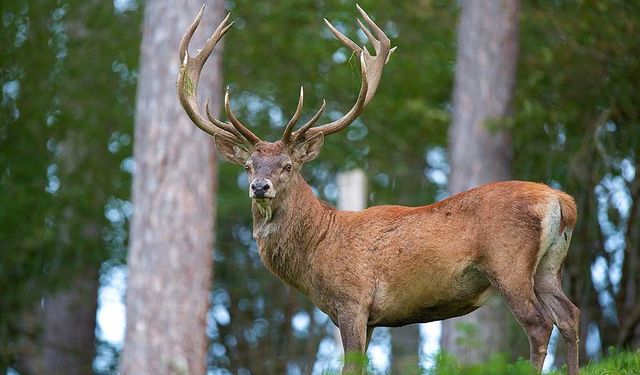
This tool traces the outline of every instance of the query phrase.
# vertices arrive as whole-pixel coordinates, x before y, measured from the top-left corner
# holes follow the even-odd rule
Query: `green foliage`
[[[429,375],[483,375],[487,374],[496,375],[530,375],[535,372],[528,361],[520,359],[514,363],[510,363],[505,355],[496,356],[486,363],[469,366],[464,366],[458,363],[455,358],[443,353],[439,353],[435,358],[435,366],[431,369],[425,370],[422,374]],[[584,375],[628,375],[640,373],[640,352],[610,351],[609,355],[605,358],[599,361],[592,361],[580,369],[580,373]],[[566,374],[566,368],[551,371],[546,374],[550,375],[559,375]]]
[[[137,63],[139,36],[135,31],[140,20],[140,12],[115,12],[112,2],[97,2],[45,0],[34,2],[11,0],[2,3],[2,40],[6,42],[1,52],[2,64],[0,75],[3,91],[0,131],[0,287],[2,294],[0,301],[0,343],[0,372],[23,349],[24,337],[33,334],[26,322],[43,296],[68,287],[74,275],[87,269],[96,269],[116,251],[124,255],[127,223],[126,210],[121,211],[129,195],[130,175],[123,166],[131,152],[135,81],[134,67]],[[118,214],[109,215],[109,209],[115,209]]]
[[[47,292],[66,287],[73,273],[86,267],[98,267],[102,261],[121,262],[125,255],[129,205],[132,122],[141,10],[114,11],[112,2],[66,0],[7,0],[2,2],[2,41],[0,76],[3,92],[0,115],[0,303],[0,369],[14,358],[25,312]],[[597,192],[604,178],[622,178],[624,161],[637,168],[640,145],[640,73],[639,2],[615,0],[606,2],[529,0],[522,3],[520,60],[513,119],[491,122],[492,128],[510,128],[514,141],[513,177],[556,183],[578,199],[580,219],[566,265],[566,290],[598,328],[604,347],[615,342],[620,322],[626,318],[624,301],[639,304],[639,296],[628,294],[640,281],[635,268],[627,262],[632,249],[638,249],[638,209],[625,215],[614,203],[613,193],[605,198],[608,210],[599,210]],[[305,168],[306,177],[324,200],[335,201],[335,172],[356,167],[367,169],[371,204],[390,203],[420,205],[434,201],[444,188],[426,172],[436,164],[446,173],[446,160],[430,162],[427,154],[445,154],[454,68],[457,1],[386,2],[377,0],[361,4],[388,33],[398,49],[387,66],[376,97],[358,122],[343,133],[328,138],[320,158]],[[275,2],[234,0],[227,3],[237,22],[225,41],[224,80],[231,85],[234,110],[265,139],[276,140],[295,107],[299,85],[305,85],[305,117],[312,115],[324,97],[329,104],[322,120],[327,121],[349,109],[359,89],[358,67],[348,52],[324,28],[322,17],[328,18],[354,40],[365,41],[355,32],[355,5],[342,1],[291,0]],[[285,286],[262,267],[251,233],[250,205],[241,168],[222,162],[219,176],[216,263],[213,305],[225,307],[231,319],[213,324],[211,366],[232,369],[260,367],[262,373],[284,373],[290,363],[305,373],[316,360],[309,355],[330,332],[309,301]],[[583,369],[590,372],[637,373],[637,353],[623,351]],[[599,256],[611,267],[622,261],[620,289],[608,280],[597,291],[591,279],[591,264]],[[607,237],[600,223],[603,216],[620,229],[625,242],[624,255],[604,248]],[[498,357],[487,366],[503,373],[528,370],[526,363],[510,364]],[[606,318],[597,299],[602,290],[615,299],[614,318]],[[639,171],[624,178],[623,186],[636,203]],[[306,331],[293,330],[291,320],[297,313],[311,319]],[[442,356],[438,371],[461,371],[454,362]]]
[[[595,157],[594,162],[601,176],[611,167],[606,164],[608,158],[619,158],[636,154],[640,148],[640,137],[636,136],[640,118],[639,84],[637,77],[640,72],[640,62],[635,51],[640,48],[640,41],[634,37],[640,27],[637,17],[630,16],[640,11],[640,5],[636,2],[615,1],[607,2],[548,2],[530,1],[525,3],[522,12],[520,63],[517,87],[516,118],[514,133],[516,151],[514,165],[516,174],[525,178],[560,182],[563,186],[571,185],[577,171],[571,171],[578,158]],[[596,139],[596,128],[603,113],[605,122],[610,120],[617,128],[604,140]],[[606,155],[577,155],[585,146],[603,141]]]
[[[499,355],[495,356],[485,363],[468,366],[460,364],[454,357],[445,353],[439,353],[434,356],[434,365],[430,368],[422,370],[421,375],[531,375],[536,373],[535,369],[531,366],[529,362],[521,358],[514,362],[510,361],[507,355]],[[640,352],[630,352],[611,349],[606,357],[598,361],[591,361],[580,369],[580,374],[587,375],[630,375],[640,373]],[[566,366],[561,369],[546,372],[547,375],[562,375],[567,373]],[[341,373],[338,369],[329,369],[322,372],[323,375],[332,375]],[[367,364],[367,359],[356,355],[355,360]],[[369,367],[365,373],[369,374],[376,374],[376,371]]]
[[[581,369],[581,374],[586,375],[631,375],[640,373],[640,351],[630,352],[621,351],[614,348],[610,348],[608,355],[603,359],[599,361],[591,361]]]
[[[460,322],[456,322],[455,327],[458,334],[456,341],[456,345],[463,347],[473,348],[478,347],[482,342],[480,337],[478,337],[476,324],[468,322]]]
[[[515,177],[555,184],[576,198],[579,218],[565,265],[565,288],[570,298],[583,310],[583,326],[597,326],[603,347],[624,344],[618,341],[619,322],[624,322],[640,299],[636,286],[640,280],[633,270],[639,267],[634,255],[640,244],[640,234],[631,223],[637,223],[640,218],[640,174],[638,167],[640,148],[640,61],[638,57],[640,21],[635,15],[640,12],[640,3],[624,1],[592,2],[560,2],[528,1],[522,4],[520,62],[516,92],[515,121],[513,132],[515,155],[513,167]],[[599,280],[592,280],[592,265],[597,260],[606,265]],[[631,205],[627,211],[619,199],[620,194],[628,197]],[[606,277],[619,271],[622,275],[618,286],[615,277]],[[608,240],[613,236],[625,239],[615,245]],[[602,308],[598,301],[609,301]]]
[[[344,357],[344,367],[346,374],[344,375],[357,375],[361,373],[361,369],[366,368],[368,364],[368,360],[367,356],[361,353],[353,352],[349,353],[346,353]]]
[[[443,353],[439,353],[435,359],[435,365],[433,369],[426,370],[423,374],[436,375],[482,375],[487,374],[498,375],[502,374],[517,375],[530,375],[533,373],[531,365],[526,361],[520,359],[514,363],[510,363],[505,355],[501,355],[495,356],[486,363],[469,366],[464,366],[458,363],[455,358]]]

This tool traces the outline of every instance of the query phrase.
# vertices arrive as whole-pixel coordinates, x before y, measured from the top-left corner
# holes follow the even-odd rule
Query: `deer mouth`
[[[263,208],[270,207],[271,203],[274,198],[275,197],[267,196],[252,196],[251,198],[254,203],[259,207]]]
[[[275,198],[275,191],[272,189],[266,191],[262,190],[254,191],[250,191],[249,196],[252,199],[257,202],[267,202]]]
[[[257,203],[266,203],[270,202],[273,198],[272,197],[268,197],[264,196],[265,197],[253,197],[252,199]]]

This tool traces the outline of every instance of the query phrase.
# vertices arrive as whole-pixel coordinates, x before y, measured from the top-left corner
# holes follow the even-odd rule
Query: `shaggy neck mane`
[[[325,238],[327,232],[334,221],[335,213],[334,209],[316,197],[309,186],[298,173],[289,186],[289,191],[280,191],[278,201],[270,202],[273,208],[261,206],[253,200],[252,205],[253,218],[254,222],[253,234],[258,244],[261,258],[266,267],[284,281],[304,292],[308,289],[308,285],[303,285],[301,274],[310,266],[309,261],[310,252]]]

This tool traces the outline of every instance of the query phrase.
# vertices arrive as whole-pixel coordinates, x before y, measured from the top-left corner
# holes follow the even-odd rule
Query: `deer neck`
[[[273,202],[271,207],[262,206],[253,200],[252,207],[254,224],[253,233],[258,245],[261,258],[266,267],[288,284],[293,286],[305,293],[308,287],[304,281],[304,271],[308,271],[311,264],[311,256],[330,228],[335,210],[317,198],[301,176],[297,174],[289,187],[290,191],[281,193],[281,201]]]

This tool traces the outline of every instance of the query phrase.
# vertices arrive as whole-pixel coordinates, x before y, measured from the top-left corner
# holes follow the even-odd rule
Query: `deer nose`
[[[254,181],[251,185],[252,190],[255,191],[265,191],[269,190],[270,187],[267,181],[266,180],[263,180],[259,181]]]
[[[250,184],[252,196],[257,198],[268,197],[272,197],[268,194],[272,188],[271,182],[267,179],[263,178],[257,178]]]

